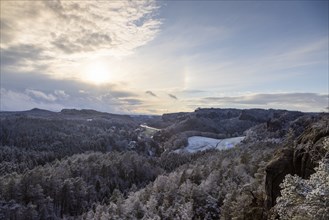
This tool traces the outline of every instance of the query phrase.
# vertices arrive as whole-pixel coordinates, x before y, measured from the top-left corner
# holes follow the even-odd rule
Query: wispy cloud
[[[31,96],[37,99],[41,99],[42,100],[51,102],[56,101],[57,98],[52,94],[47,94],[43,92],[37,90],[27,89],[26,90],[26,94]]]
[[[187,89],[199,89],[204,90],[208,88],[211,89],[219,88],[222,90],[241,90],[265,84],[271,84],[283,81],[292,81],[297,82],[301,81],[300,76],[310,75],[306,68],[310,68],[309,69],[328,65],[328,39],[319,38],[309,42],[305,42],[301,45],[295,45],[291,42],[292,46],[288,46],[284,48],[280,48],[270,47],[263,50],[265,51],[259,51],[255,54],[251,53],[247,55],[240,55],[238,54],[234,57],[227,56],[224,51],[216,50],[210,52],[204,51],[187,59],[187,64],[190,70],[188,74],[189,80],[187,84]],[[317,71],[312,73],[314,76],[313,81],[318,77],[323,77],[323,71]],[[279,83],[276,87],[280,87]],[[237,50],[232,48],[232,51]]]
[[[156,97],[158,96],[153,92],[151,91],[146,91],[145,93],[151,96]]]
[[[171,94],[168,94],[169,97],[176,100],[178,99],[175,95]]]
[[[124,99],[120,99],[120,101],[123,105],[130,106],[142,105],[144,102],[142,100],[135,98],[122,98]]]
[[[71,96],[67,94],[66,93],[64,90],[55,90],[54,93],[58,98],[63,99],[67,99]]]
[[[252,61],[253,65],[249,65],[250,69],[248,70],[252,73],[260,73],[266,71],[277,71],[288,70],[293,68],[309,66],[320,64],[324,65],[328,63],[327,56],[328,58],[328,37],[324,38],[320,38],[316,39],[312,42],[307,42],[301,45],[286,47],[279,50],[273,47],[270,52],[259,58],[258,57],[258,62]]]
[[[245,107],[249,108],[251,107],[270,108],[279,108],[296,110],[309,111],[323,111],[328,104],[328,95],[323,94],[311,93],[277,93],[273,94],[252,94],[240,96],[224,97],[206,97],[200,100],[200,105],[225,106]]]

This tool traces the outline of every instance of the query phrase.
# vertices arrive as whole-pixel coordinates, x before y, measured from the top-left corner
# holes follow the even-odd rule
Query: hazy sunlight
[[[111,81],[111,72],[109,67],[108,64],[105,63],[101,61],[95,61],[97,62],[90,63],[87,65],[85,70],[83,70],[84,72],[84,76],[83,80],[88,82],[96,84],[100,84],[107,83]]]

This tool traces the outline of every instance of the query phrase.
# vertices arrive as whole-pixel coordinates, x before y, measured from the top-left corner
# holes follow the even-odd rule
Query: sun
[[[111,81],[111,74],[110,70],[109,65],[104,62],[100,61],[96,61],[96,62],[89,63],[84,71],[84,79],[85,81],[90,82],[94,84],[102,84],[107,83]]]

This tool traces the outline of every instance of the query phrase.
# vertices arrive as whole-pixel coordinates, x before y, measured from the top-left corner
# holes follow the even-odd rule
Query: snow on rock
[[[223,139],[217,139],[199,136],[193,136],[188,138],[188,146],[182,149],[175,150],[174,152],[178,153],[183,152],[195,153],[196,152],[211,149],[223,150],[231,148],[235,146],[239,143],[245,138],[244,136],[231,138]]]

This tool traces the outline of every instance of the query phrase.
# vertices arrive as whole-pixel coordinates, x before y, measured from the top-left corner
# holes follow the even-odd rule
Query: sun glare
[[[86,70],[85,68],[84,80],[95,84],[99,84],[108,83],[111,79],[111,75],[109,66],[106,63],[102,62],[94,62],[89,64],[88,63]]]

